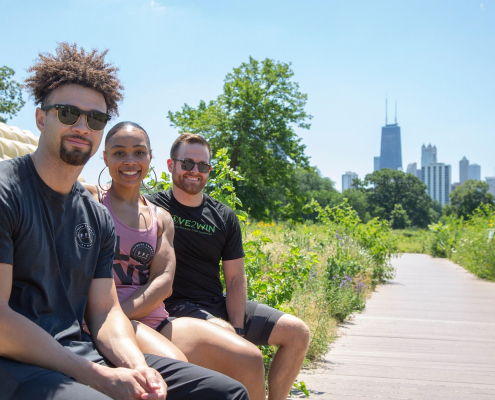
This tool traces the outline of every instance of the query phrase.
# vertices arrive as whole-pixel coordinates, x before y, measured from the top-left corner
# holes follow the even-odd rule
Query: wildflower
[[[340,245],[340,246],[344,246],[344,244],[341,240]]]

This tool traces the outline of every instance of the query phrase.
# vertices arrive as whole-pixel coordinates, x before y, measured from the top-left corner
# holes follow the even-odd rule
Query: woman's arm
[[[147,283],[134,292],[133,295],[123,302],[121,304],[122,309],[129,319],[139,319],[144,317],[151,313],[161,303],[172,294],[172,285],[175,272],[175,255],[173,247],[174,229],[173,221],[171,215],[160,207],[157,207],[157,215],[159,223],[158,237],[157,241],[156,252],[150,267],[150,275]]]

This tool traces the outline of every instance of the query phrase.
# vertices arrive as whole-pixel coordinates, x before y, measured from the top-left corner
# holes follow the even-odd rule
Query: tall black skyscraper
[[[380,169],[388,168],[395,170],[402,169],[401,140],[401,131],[397,121],[397,105],[396,103],[395,112],[395,124],[387,124],[387,110],[386,113],[386,123],[384,127],[382,127],[381,145],[380,164]],[[387,102],[386,107],[387,109]]]

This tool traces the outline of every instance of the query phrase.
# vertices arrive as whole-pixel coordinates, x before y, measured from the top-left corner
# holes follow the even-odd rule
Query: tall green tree
[[[293,177],[297,169],[308,167],[308,159],[304,153],[305,147],[295,132],[295,128],[309,129],[310,125],[308,121],[312,118],[305,110],[307,95],[300,92],[298,84],[292,80],[294,74],[288,63],[283,63],[268,59],[260,62],[250,57],[249,62],[242,64],[226,76],[222,94],[208,103],[201,101],[196,109],[186,104],[180,111],[168,113],[172,126],[184,131],[201,134],[209,141],[214,153],[224,147],[228,149],[231,168],[243,175],[246,180],[235,182],[236,191],[243,204],[243,209],[248,210],[251,216],[257,219],[265,219],[273,217],[298,218],[303,204],[301,196]]]
[[[495,205],[495,198],[489,191],[489,187],[488,183],[476,180],[467,180],[464,184],[457,186],[450,194],[450,204],[445,207],[445,214],[449,215],[453,214],[465,218],[472,214],[474,210],[483,204]]]
[[[400,205],[401,215],[403,210],[413,226],[424,228],[430,223],[430,208],[432,204],[432,200],[426,192],[426,185],[416,176],[399,171],[388,169],[383,169],[366,175],[364,181],[354,181],[354,187],[366,193],[367,193],[368,209],[372,217],[379,217],[386,220],[391,221],[394,215],[398,215],[396,205]]]
[[[360,218],[364,223],[368,222],[371,218],[369,211],[368,212],[369,207],[368,203],[367,194],[363,191],[357,190],[353,188],[350,188],[343,191],[342,196],[343,198],[347,198],[349,204],[358,214]]]
[[[12,78],[16,71],[6,66],[4,66],[0,68],[0,122],[6,123],[8,118],[16,115],[19,110],[23,107],[25,103],[22,97],[21,85],[12,79]]]
[[[293,178],[299,191],[305,198],[304,205],[309,205],[312,199],[316,200],[322,207],[328,206],[332,207],[341,203],[343,199],[342,194],[337,191],[334,186],[334,182],[330,179],[322,176],[320,171],[315,167],[311,167],[304,169],[298,168]],[[313,211],[312,212],[303,214],[303,218],[316,220],[318,213]],[[307,206],[305,210],[309,210]]]

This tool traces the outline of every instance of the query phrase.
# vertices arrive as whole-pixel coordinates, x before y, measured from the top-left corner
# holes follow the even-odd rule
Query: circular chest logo
[[[145,265],[149,263],[152,259],[154,255],[154,251],[152,246],[146,242],[139,242],[134,245],[131,249],[130,256],[135,260]]]
[[[75,236],[77,244],[81,247],[87,249],[91,248],[93,246],[95,239],[95,234],[92,228],[86,223],[82,223],[77,225],[75,231]]]

